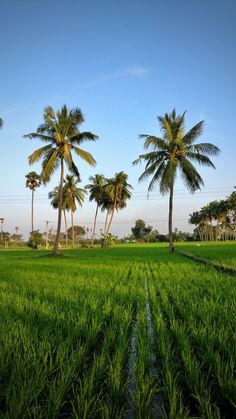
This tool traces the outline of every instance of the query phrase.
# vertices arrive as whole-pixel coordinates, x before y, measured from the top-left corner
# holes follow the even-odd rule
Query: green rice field
[[[222,242],[221,243],[217,242],[205,243],[204,242],[184,244],[177,244],[176,248],[184,251],[194,255],[208,260],[219,265],[227,267],[236,269],[236,249],[235,242]]]
[[[110,249],[82,249],[65,251],[63,256],[54,258],[49,256],[50,252],[26,250],[0,250],[0,293],[1,305],[0,346],[0,371],[1,381],[0,394],[1,418],[13,419],[32,418],[48,419],[61,418],[171,418],[225,418],[232,419],[236,417],[236,382],[235,371],[236,349],[236,277],[185,258],[177,253],[170,255],[166,246],[154,245],[126,245]],[[181,246],[181,250],[233,264],[236,260],[236,244],[219,244],[197,247],[192,244]]]

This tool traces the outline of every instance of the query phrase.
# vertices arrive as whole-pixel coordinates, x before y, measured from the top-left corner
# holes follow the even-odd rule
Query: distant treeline
[[[230,196],[223,200],[216,200],[211,202],[199,210],[194,212],[190,214],[189,223],[196,226],[195,233],[201,241],[215,241],[236,240],[236,193],[234,190]]]

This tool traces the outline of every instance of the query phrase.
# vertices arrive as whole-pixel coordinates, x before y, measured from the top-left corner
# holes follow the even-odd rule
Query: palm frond
[[[71,168],[72,169],[70,169],[73,174],[77,177],[79,182],[81,181],[80,174],[77,167],[72,159]]]
[[[146,139],[145,140],[144,145],[145,150],[151,146],[156,150],[156,149],[160,149],[162,150],[166,148],[166,146],[165,141],[161,138],[154,136],[142,134],[138,137]]]
[[[53,149],[47,156],[43,162],[42,167],[42,171],[41,176],[44,184],[46,184],[50,179],[52,175],[58,166],[59,164],[58,155],[58,151],[55,149]]]
[[[83,143],[85,141],[96,141],[99,137],[96,135],[90,132],[84,132],[80,133],[78,132],[76,133],[70,137],[71,142],[73,143],[77,143],[79,145]]]
[[[143,157],[141,156],[140,155],[137,159],[132,162],[132,165],[136,165],[140,164],[143,160]]]
[[[190,145],[198,138],[202,135],[204,126],[204,121],[202,120],[193,127],[183,136],[182,141],[183,141],[185,145]]]
[[[49,142],[54,142],[54,137],[53,137],[39,133],[40,132],[34,132],[36,133],[31,133],[23,135],[23,138],[38,139],[42,141]]]
[[[197,161],[200,164],[206,166],[215,168],[215,167],[211,160],[206,156],[202,154],[198,153],[190,152],[186,152],[186,157],[193,161]]]
[[[216,146],[210,143],[198,143],[200,144],[196,144],[192,145],[193,151],[200,153],[204,153],[210,156],[216,156],[220,153],[220,149]]]
[[[47,154],[48,152],[52,150],[52,144],[45,146],[38,149],[33,152],[28,158],[29,164],[31,165],[36,162],[43,156]]]
[[[147,153],[139,156],[139,158],[132,162],[134,163],[131,164],[136,165],[144,161],[148,161],[147,162],[146,168],[148,164],[151,164],[155,162],[158,164],[159,160],[164,158],[168,157],[168,155],[166,151],[152,151],[154,152]]]
[[[152,191],[156,185],[158,181],[159,182],[162,176],[165,169],[166,163],[164,162],[162,162],[159,166],[154,175],[148,187],[148,193]]]
[[[157,159],[153,162],[149,160],[146,165],[145,168],[145,170],[139,178],[140,183],[141,182],[146,180],[149,176],[153,175],[154,172],[158,170],[159,165],[166,164],[163,158],[159,158],[161,159]]]
[[[96,162],[93,157],[90,153],[80,148],[73,145],[71,148],[72,148],[79,157],[86,161],[89,165],[94,166],[96,165]]]
[[[177,161],[175,160],[169,159],[171,160],[168,160],[162,173],[162,175],[160,181],[160,192],[163,194],[167,193],[170,189],[171,185],[173,185],[176,177]]]
[[[182,177],[185,182],[188,189],[193,193],[197,190],[201,188],[204,184],[203,180],[200,175],[192,164],[189,160],[184,158],[183,160],[182,158],[180,169]]]

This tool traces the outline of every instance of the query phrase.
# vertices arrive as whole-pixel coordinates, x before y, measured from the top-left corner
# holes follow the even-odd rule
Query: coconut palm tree
[[[65,199],[66,206],[70,209],[71,213],[72,238],[72,247],[74,247],[75,238],[74,231],[74,227],[73,214],[76,210],[76,203],[78,203],[81,207],[83,203],[86,190],[77,186],[80,181],[80,177],[76,179],[73,175],[67,175],[65,181],[65,183],[63,189],[63,195]]]
[[[132,187],[127,181],[128,175],[122,171],[115,174],[114,178],[107,179],[106,185],[104,187],[105,192],[108,196],[109,205],[110,217],[107,227],[105,231],[105,237],[109,233],[115,210],[117,211],[127,206],[127,200],[131,198],[131,194],[130,190]],[[104,197],[105,202],[108,197]]]
[[[32,139],[36,138],[49,144],[36,150],[29,157],[29,163],[32,164],[42,159],[42,171],[41,175],[43,183],[46,184],[50,179],[55,170],[60,166],[59,196],[58,218],[56,238],[53,251],[53,255],[57,252],[59,245],[61,226],[62,202],[64,171],[65,163],[71,173],[78,177],[79,173],[72,157],[72,152],[84,160],[90,165],[95,165],[96,162],[90,153],[80,148],[80,145],[85,141],[90,140],[95,141],[98,137],[90,132],[80,132],[79,127],[84,121],[83,114],[79,108],[69,110],[66,105],[63,105],[60,111],[55,112],[51,106],[47,107],[44,112],[44,123],[39,126],[36,131],[23,136]]]
[[[104,186],[106,181],[103,175],[101,174],[96,174],[95,176],[91,176],[89,179],[91,183],[85,186],[85,188],[89,190],[90,194],[89,199],[91,201],[95,201],[97,205],[96,206],[92,235],[92,240],[91,245],[93,245],[95,234],[97,216],[99,207],[102,206],[103,202],[104,194]]]
[[[232,224],[233,234],[234,240],[236,240],[236,191],[233,191],[229,197],[228,197],[226,201],[227,201],[228,213]],[[235,186],[234,188],[236,188]]]
[[[199,143],[195,144],[195,142],[202,134],[204,121],[199,122],[186,133],[184,128],[185,114],[177,115],[175,109],[169,114],[165,113],[164,117],[159,116],[158,118],[163,136],[157,137],[153,135],[144,134],[139,137],[144,138],[144,149],[152,149],[148,153],[140,155],[133,163],[135,165],[142,162],[146,163],[145,169],[138,181],[143,181],[152,176],[148,189],[150,193],[159,182],[160,186],[160,192],[163,194],[169,193],[169,218],[168,222],[169,236],[169,248],[170,252],[174,252],[172,229],[173,198],[174,188],[174,184],[177,174],[178,168],[184,181],[188,189],[193,193],[204,185],[203,180],[192,163],[193,161],[206,166],[216,168],[208,156],[216,156],[220,150],[215,146],[209,143]]]
[[[58,209],[59,201],[59,188],[57,185],[52,191],[48,193],[48,198],[51,199],[51,202],[50,202],[54,209]],[[65,194],[63,194],[62,201],[62,209],[64,217],[65,229],[66,241],[66,245],[68,245],[68,229],[67,224],[66,211],[69,211],[69,207],[68,206],[65,198]]]
[[[25,176],[26,178],[26,187],[27,187],[31,190],[32,194],[31,205],[31,230],[33,233],[34,229],[34,195],[36,188],[40,187],[41,183],[41,176],[36,173],[35,171],[31,171]]]

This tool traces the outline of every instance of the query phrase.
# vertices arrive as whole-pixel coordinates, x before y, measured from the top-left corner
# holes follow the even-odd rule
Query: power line
[[[196,196],[189,195],[191,196],[175,196],[175,200],[182,199],[198,199],[202,197],[203,198],[214,198],[217,199],[222,198],[225,196],[223,195],[218,195],[217,198],[216,197],[215,195],[211,195],[207,194],[209,195],[199,196],[194,195]],[[129,203],[130,202],[137,201],[144,201],[149,202],[154,201],[152,202],[163,200],[167,200],[170,198],[167,196],[162,196],[164,197],[148,198],[150,199],[144,198],[130,199]],[[31,201],[21,201],[15,200],[9,201],[1,200],[0,198],[0,204],[5,205],[10,205],[15,204],[13,205],[21,204],[30,205],[31,203]],[[49,201],[37,201],[36,199],[35,204],[49,204]],[[85,202],[87,203],[91,201],[87,200]]]
[[[222,187],[217,187],[205,188],[202,190],[196,191],[196,193],[205,193],[226,192],[231,192],[231,191],[233,187],[231,186],[226,186]],[[31,199],[31,195],[30,197],[29,194],[2,194],[0,197],[5,198],[24,198]],[[48,199],[48,195],[46,194],[38,194],[38,192],[35,196],[36,198],[38,197],[41,199]],[[148,191],[137,191],[133,190],[132,195],[141,194],[147,195]],[[184,194],[188,193],[186,189],[176,189],[174,194],[178,194],[183,192]],[[152,191],[154,192],[149,192],[149,195],[157,195],[160,193]]]

